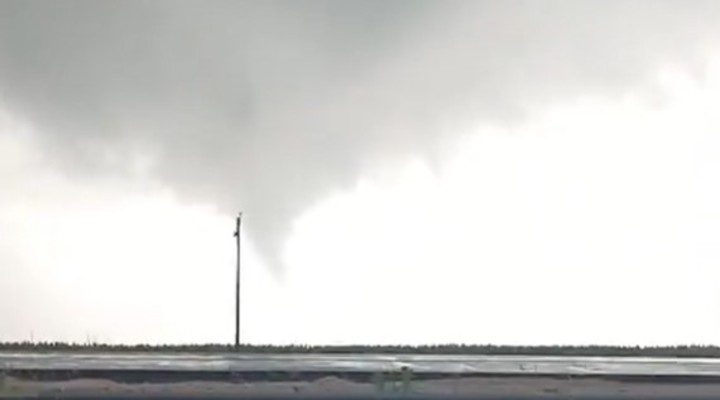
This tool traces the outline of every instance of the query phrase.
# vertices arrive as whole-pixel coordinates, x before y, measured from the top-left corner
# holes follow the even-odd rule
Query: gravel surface
[[[287,399],[313,397],[335,398],[350,397],[384,397],[403,396],[441,398],[463,397],[484,398],[564,398],[568,399],[597,398],[631,398],[635,399],[652,398],[666,399],[675,398],[681,399],[720,398],[720,383],[686,383],[646,382],[618,382],[594,378],[562,379],[524,377],[520,378],[461,378],[411,382],[408,388],[403,388],[401,382],[385,382],[383,390],[378,383],[356,383],[329,376],[315,381],[231,383],[217,382],[185,382],[156,384],[125,384],[102,380],[78,380],[58,382],[39,382],[6,378],[0,390],[0,398],[15,398],[38,395],[46,397],[70,398],[74,396],[130,398],[188,396],[200,398],[243,398],[262,397]]]

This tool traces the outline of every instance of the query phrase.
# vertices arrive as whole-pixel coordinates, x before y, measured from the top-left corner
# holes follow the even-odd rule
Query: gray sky
[[[512,269],[519,276],[568,280],[577,287],[581,276],[607,273],[589,251],[607,238],[583,235],[598,226],[573,226],[587,241],[569,250],[538,240],[546,234],[503,234],[505,228],[531,226],[522,210],[535,209],[552,228],[594,213],[603,193],[626,198],[622,210],[632,217],[649,206],[638,199],[685,190],[683,200],[671,199],[648,214],[648,220],[663,219],[711,196],[698,189],[715,174],[713,165],[696,167],[682,144],[697,146],[707,140],[685,113],[679,130],[640,138],[653,125],[633,129],[629,121],[646,112],[658,113],[651,120],[670,118],[682,96],[662,84],[665,76],[682,76],[700,87],[709,87],[720,24],[720,3],[709,1],[475,1],[469,2],[333,1],[241,2],[206,1],[0,1],[0,104],[3,110],[0,209],[0,270],[6,290],[0,290],[0,310],[12,324],[0,338],[53,337],[81,340],[96,331],[105,340],[161,340],[222,340],[227,295],[211,294],[225,291],[232,251],[224,236],[232,231],[232,216],[240,209],[247,214],[248,268],[272,273],[261,281],[253,310],[259,315],[274,307],[317,307],[306,291],[320,280],[343,293],[351,276],[384,265],[362,288],[370,291],[383,278],[405,293],[453,293],[461,280],[474,281],[481,263],[483,277],[498,277]],[[137,317],[154,293],[176,300],[190,289],[198,284],[199,309],[222,310],[208,315],[204,332],[177,336],[179,314],[162,323],[168,333],[144,326],[158,322]],[[612,243],[606,256],[607,263],[644,265],[653,260],[637,256],[643,244]],[[309,331],[299,338],[267,335],[271,328],[257,328],[257,341],[361,341],[365,338]],[[434,337],[367,337],[367,341],[503,341],[503,334],[454,338],[439,332]],[[102,300],[111,293],[87,287],[121,281],[138,294],[130,305]],[[444,287],[438,280],[406,282],[408,268],[419,263],[452,277]],[[536,247],[545,257],[488,259],[490,242],[522,252]],[[360,235],[343,236],[343,226],[330,224],[360,214],[366,218]],[[566,338],[548,333],[546,341],[624,341],[623,337],[587,334]],[[576,276],[548,267],[569,255],[586,271]],[[455,214],[455,223],[416,226],[431,213]],[[610,184],[635,172],[639,182],[665,181],[664,187]],[[676,259],[665,260],[670,270],[698,261],[683,247]],[[117,327],[101,304],[134,321],[126,331]],[[419,228],[436,234],[440,238],[402,245]],[[544,120],[558,112],[569,137],[556,138],[556,126]],[[389,292],[355,311],[358,316],[393,297]],[[485,212],[512,217],[509,222],[475,214],[485,200]],[[707,240],[718,227],[706,222],[696,235]],[[363,247],[378,257],[353,267]],[[576,200],[559,209],[557,197],[569,190]],[[597,173],[596,180],[564,175],[573,170]],[[662,273],[651,269],[637,273],[637,283]],[[564,162],[557,169],[537,166],[551,158]],[[416,172],[433,188],[411,186]],[[622,216],[607,232],[635,223]],[[74,317],[73,307],[90,307],[83,318]],[[626,105],[628,97],[642,99],[638,110]],[[658,231],[646,223],[635,237]],[[69,279],[62,287],[47,270]],[[388,215],[363,214],[362,209],[385,210]],[[480,302],[475,298],[452,303],[453,307]],[[525,184],[541,186],[529,192],[517,191]],[[160,301],[154,310],[159,313],[172,305]],[[680,335],[657,341],[696,340]],[[458,238],[465,246],[443,241],[443,237]],[[51,238],[57,249],[38,247]],[[596,125],[607,122],[609,131],[596,132]],[[424,196],[444,198],[428,205]],[[417,243],[436,249],[430,256]],[[403,209],[418,212],[402,220]],[[427,305],[442,310],[442,299]],[[534,179],[516,171],[536,171]],[[474,204],[464,202],[483,192]],[[498,314],[518,312],[509,306]],[[613,168],[613,153],[622,167]],[[85,294],[73,298],[71,288]],[[532,298],[532,290],[516,297]],[[264,299],[270,293],[283,300]]]

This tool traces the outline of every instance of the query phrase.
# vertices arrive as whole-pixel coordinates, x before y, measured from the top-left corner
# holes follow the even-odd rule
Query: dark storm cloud
[[[527,107],[596,92],[615,94],[640,81],[664,62],[683,63],[693,59],[702,44],[712,43],[720,14],[720,2],[607,1],[475,1],[471,2],[373,1],[289,1],[285,2],[195,1],[0,1],[0,100],[6,108],[32,121],[38,128],[38,140],[52,160],[74,176],[97,175],[125,170],[137,153],[155,156],[154,173],[188,201],[210,201],[229,214],[241,208],[249,215],[249,232],[265,257],[273,262],[292,219],[328,192],[353,183],[367,163],[377,159],[412,154],[431,156],[438,143],[467,123],[483,120],[509,123],[522,117]]]

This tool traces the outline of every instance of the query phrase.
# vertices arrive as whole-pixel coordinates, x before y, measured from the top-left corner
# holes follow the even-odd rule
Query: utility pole
[[[236,240],[236,247],[237,251],[236,262],[236,271],[235,304],[235,347],[239,349],[240,343],[240,277],[241,255],[241,240],[240,242],[242,212],[240,212],[236,219],[236,229],[234,233]]]

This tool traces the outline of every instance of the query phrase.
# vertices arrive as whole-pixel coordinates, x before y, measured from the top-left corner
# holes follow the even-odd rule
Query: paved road
[[[300,391],[282,382],[264,383],[260,380],[247,386],[230,382],[196,381],[196,373],[207,374],[248,373],[272,371],[312,373],[320,377],[335,373],[365,374],[408,367],[417,373],[438,374],[471,374],[481,376],[458,380],[416,381],[409,395],[382,393],[382,400],[543,400],[560,399],[591,400],[681,400],[706,400],[720,398],[720,359],[500,356],[400,355],[328,355],[144,354],[0,353],[0,370],[31,371],[31,375],[53,374],[57,371],[97,371],[125,382],[123,375],[140,374],[143,382],[151,375],[169,374],[170,380],[159,379],[154,386],[145,384],[125,386],[107,381],[76,381],[78,386],[67,386],[65,382],[27,381],[29,396],[0,390],[0,400],[39,398],[70,400],[104,399],[121,400],[157,399],[172,400],[208,399],[223,400],[243,398],[274,400],[378,400],[372,383],[325,380],[293,381],[291,385],[304,385]],[[257,390],[260,395],[243,394],[242,390]],[[589,376],[589,379],[569,379],[565,376]],[[641,380],[622,380],[628,376],[641,376]],[[507,374],[508,378],[496,378],[492,374]],[[604,379],[591,378],[600,374]],[[610,375],[619,379],[606,379]],[[681,377],[673,381],[672,376]]]
[[[259,371],[366,372],[394,370],[406,366],[419,373],[436,373],[461,374],[465,373],[530,374],[607,375],[679,375],[720,376],[720,359],[587,357],[501,356],[449,355],[304,355],[174,354],[80,354],[56,353],[0,353],[0,368],[32,370],[87,370],[210,371],[236,371],[240,372]]]

